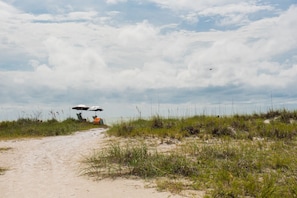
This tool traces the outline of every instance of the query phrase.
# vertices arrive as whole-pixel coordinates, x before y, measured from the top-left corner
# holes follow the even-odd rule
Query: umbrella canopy
[[[80,104],[78,105],[75,106],[71,108],[73,109],[78,110],[88,110],[89,108],[89,107],[83,104]]]
[[[92,111],[103,111],[103,108],[99,106],[92,106],[87,110]]]

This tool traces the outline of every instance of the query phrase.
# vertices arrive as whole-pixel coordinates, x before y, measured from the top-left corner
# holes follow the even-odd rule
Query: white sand
[[[13,149],[6,151],[0,152],[0,167],[8,167],[9,169],[4,175],[0,175],[0,197],[7,198],[87,198],[100,198],[112,198],[119,197],[123,198],[158,197],[181,197],[165,192],[159,192],[152,188],[146,188],[143,180],[129,180],[123,179],[94,181],[79,174],[82,156],[92,153],[93,149],[100,147],[104,136],[104,129],[94,129],[89,131],[77,133],[75,135],[67,136],[49,137],[37,139],[12,140],[4,141],[0,141],[0,148],[7,147],[12,147]]]

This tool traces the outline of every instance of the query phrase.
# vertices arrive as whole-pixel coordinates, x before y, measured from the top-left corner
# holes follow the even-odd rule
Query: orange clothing
[[[100,119],[101,118],[98,117],[94,118],[94,119],[93,123],[96,124],[100,124]]]

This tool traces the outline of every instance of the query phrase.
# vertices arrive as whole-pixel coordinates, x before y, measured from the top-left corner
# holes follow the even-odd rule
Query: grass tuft
[[[117,144],[112,144],[107,148],[91,157],[86,159],[86,163],[89,164],[88,168],[85,173],[92,176],[97,176],[101,177],[103,172],[103,176],[107,175],[112,177],[121,175],[122,176],[129,175],[138,176],[142,178],[150,178],[158,176],[166,176],[170,177],[181,176],[190,176],[198,174],[198,170],[195,166],[195,163],[183,156],[174,154],[169,154],[169,155],[155,151],[153,152],[149,152],[146,144],[131,146],[127,145],[124,147]]]

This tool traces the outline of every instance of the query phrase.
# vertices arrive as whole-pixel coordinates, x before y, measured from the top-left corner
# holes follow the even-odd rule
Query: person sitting
[[[103,119],[96,116],[93,116],[94,120],[93,122],[94,124],[103,125],[104,123],[103,124]]]

